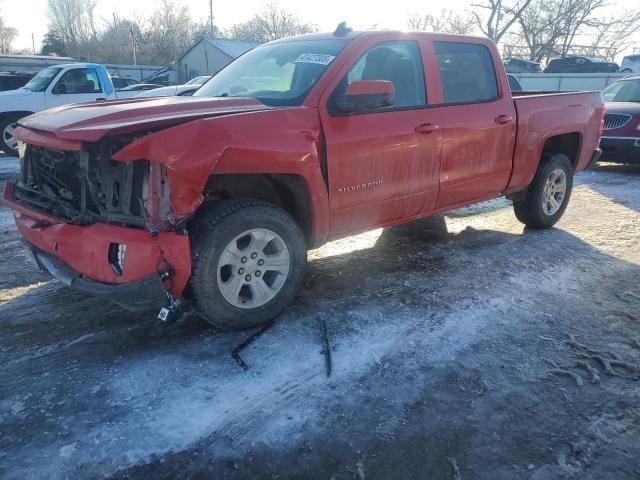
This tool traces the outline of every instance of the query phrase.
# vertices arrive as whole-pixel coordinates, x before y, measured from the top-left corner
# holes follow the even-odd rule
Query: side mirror
[[[58,83],[53,87],[52,92],[54,94],[66,94],[66,86],[62,83]]]
[[[337,108],[341,113],[346,114],[362,112],[392,106],[395,101],[395,89],[392,82],[384,80],[363,80],[350,83],[347,88],[345,94],[339,95],[336,99],[336,104]]]

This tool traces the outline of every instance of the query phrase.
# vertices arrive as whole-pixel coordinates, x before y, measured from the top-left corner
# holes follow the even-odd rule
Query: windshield
[[[50,67],[42,70],[27,83],[24,88],[33,92],[42,92],[46,90],[46,89],[52,81],[61,70],[61,68]]]
[[[615,82],[607,87],[602,91],[602,95],[605,102],[640,102],[640,79],[635,80],[627,80]]]
[[[262,46],[248,52],[227,66],[196,92],[193,96],[232,97],[252,97],[269,106],[292,106],[301,105],[311,89],[325,72],[330,64],[344,47],[346,41],[334,40],[322,41],[294,41]]]

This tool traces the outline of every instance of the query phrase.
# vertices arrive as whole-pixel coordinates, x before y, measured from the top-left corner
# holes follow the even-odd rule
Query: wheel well
[[[575,132],[558,135],[548,138],[545,143],[543,149],[543,154],[549,154],[562,153],[568,157],[574,169],[576,168],[580,149],[581,139],[581,134]]]
[[[222,174],[210,176],[204,191],[205,197],[212,201],[243,197],[258,199],[276,205],[289,213],[296,221],[304,233],[307,243],[310,247],[314,242],[312,235],[312,225],[311,202],[306,183],[301,176],[290,174]]]
[[[0,113],[0,121],[4,121],[7,117],[13,117],[17,115],[21,115],[21,118],[25,116],[31,115],[35,112],[25,111],[11,111],[7,112],[4,112]]]

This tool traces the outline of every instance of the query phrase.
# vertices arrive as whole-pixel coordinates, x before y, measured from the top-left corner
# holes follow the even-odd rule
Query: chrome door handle
[[[425,134],[429,134],[435,131],[439,128],[439,125],[435,124],[428,123],[424,123],[415,127],[415,132],[418,133]]]
[[[494,120],[496,124],[502,125],[510,123],[514,120],[513,119],[512,117],[508,115],[498,115]]]

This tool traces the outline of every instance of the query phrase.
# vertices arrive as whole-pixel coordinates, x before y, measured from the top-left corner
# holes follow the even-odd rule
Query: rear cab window
[[[499,98],[498,85],[493,61],[490,51],[486,46],[479,44],[436,41],[433,44],[441,80],[444,99],[444,104],[460,104],[489,102]]]

